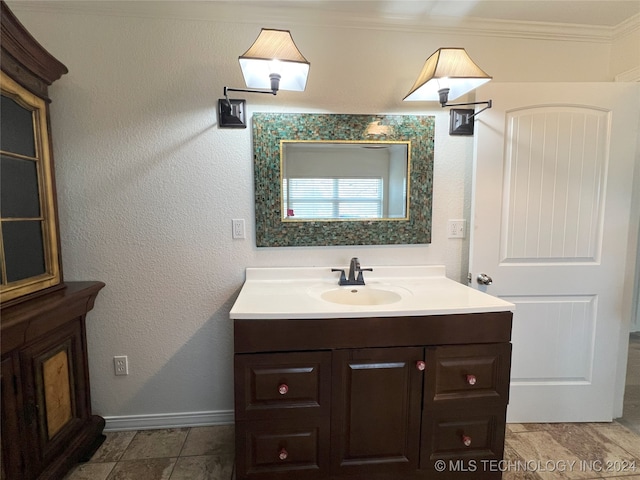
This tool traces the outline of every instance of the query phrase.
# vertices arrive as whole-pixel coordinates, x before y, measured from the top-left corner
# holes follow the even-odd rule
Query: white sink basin
[[[321,294],[319,297],[326,301],[339,304],[352,305],[385,305],[399,302],[403,297],[394,291],[363,286],[346,286],[340,288],[329,290]]]

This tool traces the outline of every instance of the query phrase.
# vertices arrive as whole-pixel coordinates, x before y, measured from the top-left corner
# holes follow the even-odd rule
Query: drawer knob
[[[281,448],[278,456],[280,460],[286,460],[288,456],[288,453],[286,449],[285,448]]]
[[[466,374],[466,380],[469,385],[475,385],[477,381],[477,380],[476,376],[472,374],[468,374],[467,376]]]
[[[288,385],[284,384],[282,384],[278,386],[278,391],[280,395],[285,395],[288,393],[289,389]]]
[[[462,441],[465,446],[467,447],[471,446],[472,441],[471,437],[467,435],[463,435],[462,437]]]
[[[416,368],[420,371],[424,371],[426,367],[426,365],[424,361],[417,361],[416,364]]]

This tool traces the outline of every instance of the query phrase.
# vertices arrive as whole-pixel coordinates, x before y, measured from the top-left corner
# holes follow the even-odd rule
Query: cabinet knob
[[[286,449],[285,448],[281,448],[279,452],[278,458],[281,460],[286,460],[288,456],[288,453]]]
[[[284,384],[282,384],[278,386],[278,391],[280,395],[285,395],[288,393],[289,389],[288,385]]]
[[[467,435],[463,435],[462,437],[462,441],[465,446],[467,447],[471,446],[472,441],[471,437]]]
[[[416,368],[420,371],[424,371],[426,367],[426,365],[424,361],[417,361],[416,364]]]
[[[471,374],[467,374],[466,376],[466,380],[467,384],[471,385],[475,385],[477,381],[477,379],[475,375]]]

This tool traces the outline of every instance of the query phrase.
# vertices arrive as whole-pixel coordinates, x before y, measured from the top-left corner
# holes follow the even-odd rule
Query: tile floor
[[[553,424],[507,424],[505,461],[500,464],[487,464],[486,469],[500,469],[503,473],[503,480],[615,479],[624,480],[640,480],[640,333],[631,335],[627,381],[623,418],[611,423]],[[108,432],[106,441],[89,462],[76,466],[64,480],[231,480],[233,473],[233,426],[217,426],[138,431]],[[478,469],[486,467],[477,464]]]
[[[65,478],[65,480],[224,480],[230,480],[232,476],[234,453],[234,436],[233,425],[136,431],[106,432],[107,438],[89,462],[77,465]]]

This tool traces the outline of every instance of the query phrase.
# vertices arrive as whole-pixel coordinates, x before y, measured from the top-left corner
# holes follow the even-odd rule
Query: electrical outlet
[[[113,356],[114,366],[114,372],[116,376],[128,375],[128,356]]]
[[[232,222],[232,238],[235,239],[244,239],[245,237],[245,220],[243,219],[233,219]]]
[[[448,238],[465,238],[466,234],[466,220],[462,219],[458,220],[448,220]]]

